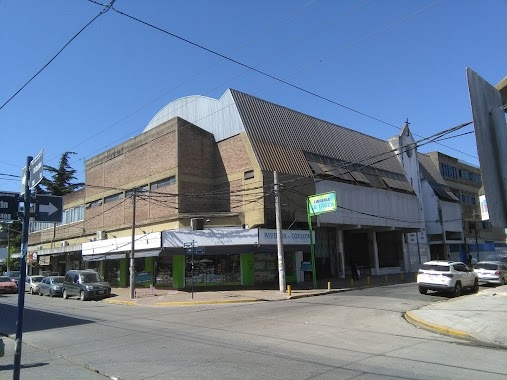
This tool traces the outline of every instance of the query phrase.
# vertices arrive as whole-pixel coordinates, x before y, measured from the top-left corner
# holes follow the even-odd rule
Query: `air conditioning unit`
[[[107,239],[107,235],[106,231],[97,231],[96,234],[96,240],[103,240]]]
[[[62,247],[68,246],[69,245],[68,241],[62,241],[61,244]]]
[[[192,230],[203,230],[204,228],[204,219],[202,218],[191,218],[191,226]]]

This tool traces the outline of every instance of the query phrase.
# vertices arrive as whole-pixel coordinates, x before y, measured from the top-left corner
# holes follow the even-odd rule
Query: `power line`
[[[76,38],[89,26],[99,17],[108,11],[112,8],[113,4],[116,0],[111,0],[109,4],[98,14],[92,19],[80,30],[69,40],[65,43],[63,47],[40,69],[6,101],[0,106],[0,110],[2,109],[15,97],[31,82],[46,68],[55,60],[72,41]]]
[[[170,36],[205,51],[257,73],[293,88],[318,98],[369,118],[388,125],[399,128],[393,124],[392,124],[343,104],[304,88],[296,85],[285,80],[270,74],[255,67],[237,60],[229,57],[217,51],[183,37],[157,26],[121,11],[117,10],[116,8],[112,7],[113,10],[119,14]],[[417,14],[423,10],[421,9],[413,14]],[[432,4],[433,5],[439,2],[438,1]],[[422,9],[428,8],[427,6]],[[403,19],[406,19],[408,16]]]

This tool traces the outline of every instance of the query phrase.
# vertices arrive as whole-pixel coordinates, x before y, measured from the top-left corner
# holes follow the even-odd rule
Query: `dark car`
[[[20,277],[20,271],[9,271],[4,273],[4,276],[10,277],[17,285]]]
[[[111,287],[108,282],[103,281],[98,273],[92,270],[71,270],[66,273],[62,289],[63,293],[63,298],[66,299],[72,296],[78,296],[80,300],[99,299],[110,296],[111,292]]]
[[[49,295],[50,297],[57,296],[62,296],[63,294],[62,288],[64,281],[64,276],[48,276],[43,279],[39,285],[38,289],[38,293],[40,296],[45,295]]]

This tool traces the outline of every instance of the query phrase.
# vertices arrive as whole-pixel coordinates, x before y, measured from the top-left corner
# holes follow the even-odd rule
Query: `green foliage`
[[[5,247],[9,246],[9,253],[20,253],[22,224],[18,221],[15,221],[12,223],[0,225],[0,229],[2,232],[0,240],[0,246]]]
[[[60,160],[58,168],[52,167],[44,164],[44,171],[51,173],[51,179],[44,177],[39,186],[37,187],[35,192],[41,194],[49,194],[59,196],[71,193],[82,188],[84,183],[73,182],[76,180],[75,173],[76,175],[76,170],[71,167],[69,163],[69,156],[77,153],[68,151],[63,153]]]

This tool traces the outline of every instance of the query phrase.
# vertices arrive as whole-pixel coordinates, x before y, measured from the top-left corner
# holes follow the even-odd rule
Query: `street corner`
[[[426,319],[413,310],[409,310],[404,313],[403,316],[406,321],[417,327],[423,328],[423,329],[441,334],[446,335],[453,337],[470,340],[476,340],[473,336],[466,332],[461,330],[456,329],[433,322]]]

